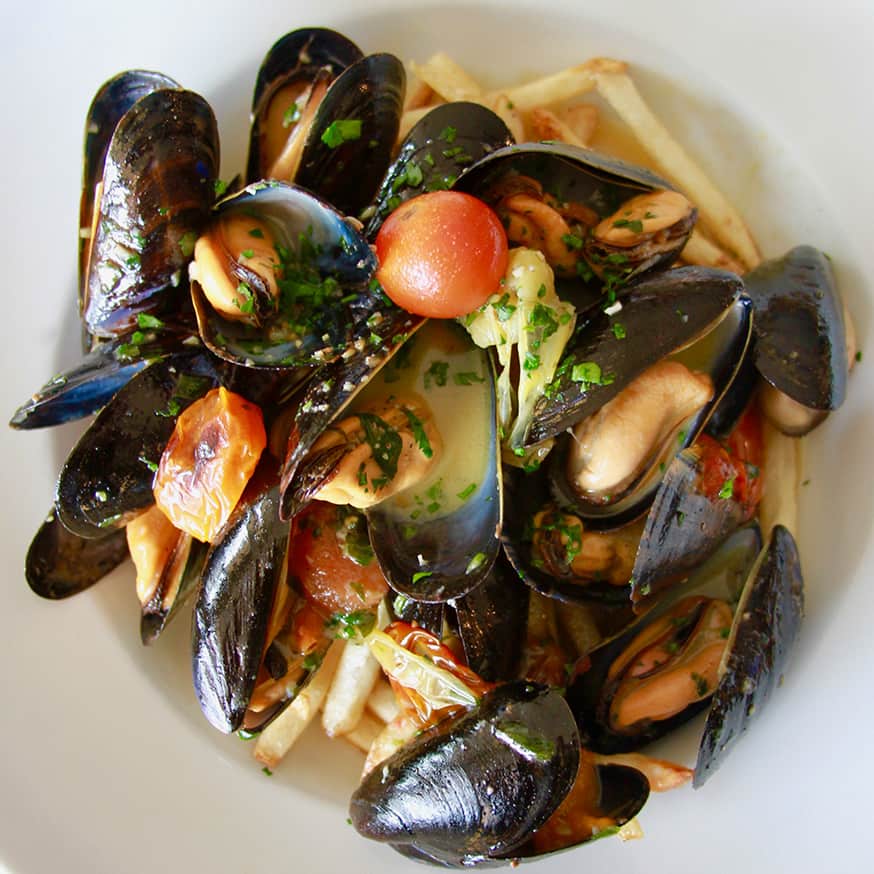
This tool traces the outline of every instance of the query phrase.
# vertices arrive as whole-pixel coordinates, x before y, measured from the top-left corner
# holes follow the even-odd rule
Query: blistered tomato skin
[[[266,435],[260,407],[223,388],[215,389],[188,407],[178,418],[175,428],[160,461],[154,487],[155,502],[176,527],[187,532],[200,541],[212,542],[229,517],[254,471],[266,443]]]
[[[289,574],[299,582],[309,602],[327,615],[374,609],[387,594],[388,586],[376,560],[371,555],[365,558],[366,565],[352,559],[337,537],[339,508],[332,504],[314,501],[295,521],[289,558]]]
[[[506,234],[499,218],[486,204],[474,197],[460,192],[438,191],[420,195],[405,202],[389,215],[378,232],[376,246],[379,267],[376,276],[388,296],[397,304],[412,313],[433,318],[455,318],[476,310],[497,290],[507,266],[508,246]]]

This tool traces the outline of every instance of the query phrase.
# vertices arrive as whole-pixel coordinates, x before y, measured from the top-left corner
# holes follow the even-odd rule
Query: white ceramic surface
[[[33,389],[76,357],[75,252],[83,117],[96,86],[121,69],[138,66],[165,71],[210,100],[220,121],[225,179],[243,166],[250,89],[263,52],[283,33],[300,25],[335,25],[369,50],[391,50],[410,60],[444,47],[490,84],[510,83],[602,53],[632,60],[644,92],[745,213],[768,255],[803,241],[830,251],[867,353],[874,296],[869,263],[873,249],[871,168],[874,9],[869,0],[738,0],[720,5],[686,0],[534,3],[366,2],[179,3],[162,0],[126,4],[81,2],[4,4],[0,14],[3,126],[0,148],[3,297],[0,408],[8,416]],[[148,651],[139,645],[131,569],[125,567],[91,591],[65,603],[40,602],[25,586],[22,569],[27,544],[51,502],[56,471],[82,426],[69,425],[52,432],[0,433],[3,460],[0,614],[0,864],[15,872],[293,871],[421,871],[388,850],[360,840],[346,824],[345,803],[361,763],[358,754],[311,731],[271,778],[262,775],[242,741],[217,735],[200,716],[190,688],[184,620]],[[808,617],[792,668],[760,722],[705,788],[653,798],[640,817],[647,839],[627,845],[612,840],[530,865],[533,872],[657,872],[857,871],[866,869],[872,759],[874,645],[871,638],[872,512],[868,442],[874,426],[874,364],[865,359],[852,377],[848,402],[809,442],[801,544],[808,586]],[[669,744],[671,753],[691,758],[697,725]]]

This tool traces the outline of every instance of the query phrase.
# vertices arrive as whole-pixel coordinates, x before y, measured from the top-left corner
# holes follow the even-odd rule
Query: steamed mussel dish
[[[793,536],[797,439],[842,404],[855,351],[852,324],[824,255],[807,245],[764,263],[742,220],[718,191],[699,192],[700,171],[684,157],[652,155],[660,174],[600,148],[601,108],[579,97],[594,88],[609,105],[640,100],[623,63],[602,58],[508,92],[488,93],[443,54],[408,72],[392,54],[366,54],[338,32],[313,27],[288,33],[269,50],[256,79],[246,177],[221,183],[215,118],[204,100],[162,74],[128,70],[101,86],[88,112],[80,222],[79,294],[84,358],[38,391],[12,418],[14,428],[42,427],[96,414],[61,470],[52,508],[28,550],[25,577],[36,595],[58,600],[90,587],[130,555],[135,566],[142,641],[151,645],[190,602],[194,690],[206,719],[219,730],[255,739],[255,758],[273,768],[319,710],[324,728],[365,751],[364,776],[349,805],[354,828],[411,858],[444,866],[493,865],[537,857],[611,834],[639,837],[638,815],[650,793],[708,779],[780,683],[804,612],[802,574]],[[706,711],[695,768],[653,758],[648,744]]]

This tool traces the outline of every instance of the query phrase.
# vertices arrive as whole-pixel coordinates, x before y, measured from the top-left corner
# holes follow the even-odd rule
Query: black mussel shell
[[[568,506],[586,520],[590,527],[617,528],[642,516],[654,499],[667,466],[674,455],[695,441],[726,390],[732,383],[749,344],[752,330],[752,309],[749,299],[741,294],[729,307],[715,326],[685,348],[675,353],[674,358],[693,371],[707,373],[713,385],[713,397],[674,434],[669,434],[665,442],[654,447],[629,484],[615,491],[609,498],[591,498],[575,489],[566,474],[567,453],[573,444],[571,435],[561,437],[550,461],[553,493],[561,505]],[[604,344],[609,351],[612,346],[608,338]],[[679,318],[676,310],[666,317]],[[616,379],[617,383],[625,380],[623,376]],[[618,368],[623,366],[621,362],[615,361]],[[594,385],[592,392],[602,387]],[[586,406],[585,391],[582,403]]]
[[[349,67],[331,84],[317,111],[308,135],[294,181],[331,203],[343,214],[357,215],[372,201],[379,183],[391,160],[403,110],[406,76],[402,62],[393,55],[385,53],[367,56]]]
[[[782,258],[764,262],[744,276],[744,282],[755,309],[755,360],[757,369],[766,380],[797,403],[814,410],[833,410],[840,406],[845,397],[848,367],[843,307],[827,256],[811,246],[800,246],[793,249]]]
[[[401,621],[420,626],[438,638],[442,638],[444,629],[444,618],[448,609],[448,605],[443,603],[428,603],[414,600],[403,595],[396,594],[391,603],[393,615]]]
[[[142,98],[156,90],[182,88],[178,83],[161,73],[142,70],[130,70],[121,73],[104,83],[96,93],[89,108],[86,118],[83,154],[83,176],[80,203],[80,234],[79,257],[80,307],[84,302],[87,261],[95,206],[95,190],[103,175],[105,161],[113,133],[122,117]]]
[[[202,574],[202,584],[194,609],[192,651],[192,666],[195,691],[204,715],[215,728],[228,734],[242,727],[267,642],[268,623],[277,588],[287,584],[287,553],[290,524],[279,519],[279,487],[276,479],[256,474],[209,552]]]
[[[705,427],[705,432],[719,440],[727,438],[732,431],[747,408],[759,383],[758,374],[755,366],[753,350],[755,341],[751,341],[744,354],[740,365],[730,385],[714,408]]]
[[[477,196],[483,196],[494,183],[508,173],[517,173],[534,178],[547,190],[553,192],[563,200],[581,203],[590,207],[602,218],[609,216],[627,199],[644,192],[661,189],[674,190],[674,186],[648,169],[580,147],[556,142],[514,144],[497,150],[470,166],[454,187]]]
[[[613,693],[608,680],[608,672],[612,664],[646,626],[662,617],[682,596],[697,595],[720,598],[733,605],[741,593],[761,546],[761,536],[757,525],[751,525],[737,531],[683,585],[679,586],[619,635],[610,639],[590,654],[591,667],[579,676],[568,691],[568,700],[581,726],[585,726],[588,733],[587,747],[595,752],[608,754],[633,751],[665,735],[709,706],[709,697],[696,702],[678,714],[662,720],[643,720],[632,729],[620,733],[608,724],[607,718]]]
[[[456,623],[468,666],[483,679],[494,682],[506,682],[517,676],[517,668],[524,646],[527,627],[529,589],[521,583],[505,557],[499,556],[489,574],[481,584],[466,595],[451,602],[455,609]]]
[[[707,454],[713,451],[713,444],[703,445],[699,442],[677,455],[667,470],[648,514],[636,557],[632,578],[632,600],[636,603],[655,594],[690,573],[715,551],[728,536],[752,515],[741,501],[739,495],[721,495],[713,490],[712,484],[705,488],[704,474],[707,464]]]
[[[71,531],[83,537],[100,537],[110,529],[118,528],[153,503],[153,472],[173,431],[179,414],[193,402],[222,382],[213,360],[203,350],[176,354],[151,364],[124,386],[101,411],[68,456],[58,480],[55,501],[59,519]]]
[[[746,730],[754,717],[763,709],[774,690],[782,681],[799,630],[804,608],[803,581],[797,548],[791,533],[779,524],[772,531],[769,541],[751,575],[737,609],[724,675],[716,690],[704,730],[692,784],[698,788],[710,777]]]
[[[196,540],[190,534],[180,531],[174,548],[164,568],[160,579],[151,598],[142,605],[140,631],[142,643],[148,646],[157,639],[171,620],[199,587],[209,545]]]
[[[362,389],[424,323],[423,319],[398,308],[392,308],[360,338],[360,343],[350,345],[350,351],[317,371],[312,378],[295,415],[281,476],[282,498],[281,511],[283,518],[291,519],[304,509],[324,480],[325,466],[331,461],[325,458],[318,464],[299,470],[302,463],[327,426],[340,416]]]
[[[220,222],[247,215],[269,226],[276,245],[289,252],[301,277],[288,277],[288,281],[320,288],[319,295],[288,295],[276,315],[268,317],[259,325],[227,318],[213,308],[196,280],[191,283],[191,293],[201,337],[211,352],[228,361],[247,367],[287,368],[323,364],[343,354],[367,326],[368,319],[375,323],[393,306],[367,287],[376,268],[376,257],[353,223],[343,217],[334,207],[304,190],[279,182],[257,182],[217,205],[211,227],[217,227]]]
[[[160,359],[194,341],[195,345],[200,342],[187,332],[179,333],[155,333],[148,331],[134,344],[132,334],[99,343],[74,366],[56,375],[17,409],[9,423],[12,428],[27,429],[53,426],[83,418],[98,411],[125,385],[137,374],[155,360]]]
[[[531,445],[555,436],[598,410],[648,367],[703,335],[723,317],[742,292],[743,282],[735,275],[725,271],[694,267],[685,267],[656,274],[629,285],[618,297],[622,309],[611,316],[598,307],[581,316],[575,337],[556,374],[553,388],[537,402],[526,442]],[[596,364],[601,374],[600,383],[574,379],[574,367],[585,363]],[[625,332],[614,332],[614,322],[622,323]]]
[[[452,187],[470,166],[495,150],[513,144],[513,137],[502,120],[494,112],[479,104],[460,101],[438,106],[421,119],[411,130],[401,145],[397,157],[389,169],[374,200],[374,212],[367,225],[366,234],[369,239],[373,239],[386,216],[401,203],[421,193]]]
[[[211,109],[204,99],[191,91],[157,90],[141,98],[117,124],[104,163],[103,188],[91,242],[83,317],[88,331],[107,338],[135,329],[138,313],[160,313],[180,307],[186,301],[184,272],[199,232],[207,220],[215,196],[214,185],[218,173],[219,153],[217,125]]]
[[[41,597],[54,600],[65,598],[83,591],[101,579],[122,562],[129,554],[124,530],[107,531],[99,538],[83,538],[71,532],[60,523],[54,507],[32,540],[27,555],[25,565],[25,576],[32,591]]]
[[[362,58],[362,52],[350,39],[335,31],[323,28],[306,28],[290,32],[277,41],[266,54],[258,73],[252,101],[252,124],[247,165],[247,182],[252,183],[267,176],[267,167],[262,165],[261,154],[261,127],[272,100],[284,86],[298,82],[311,82],[320,75],[330,82],[349,66]]]
[[[588,604],[592,603],[623,604],[628,602],[630,594],[629,586],[617,586],[605,581],[593,581],[583,584],[551,575],[532,554],[532,535],[530,524],[536,513],[550,503],[551,496],[548,474],[544,468],[537,472],[527,473],[517,470],[506,470],[504,476],[505,505],[507,509],[501,539],[504,552],[519,578],[528,586],[541,594],[564,602]]]
[[[488,692],[473,711],[443,722],[418,737],[367,775],[352,797],[350,808],[352,823],[362,835],[413,851],[414,856],[434,859],[448,865],[467,866],[498,857],[511,855],[554,811],[573,785],[579,765],[580,739],[572,716],[560,693],[529,683],[512,683]]]

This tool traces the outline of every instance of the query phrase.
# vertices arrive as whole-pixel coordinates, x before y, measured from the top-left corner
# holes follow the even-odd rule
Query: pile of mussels
[[[390,590],[394,618],[459,637],[469,667],[494,685],[475,706],[431,726],[370,773],[354,795],[351,812],[356,829],[413,857],[445,865],[473,865],[535,856],[561,845],[536,839],[561,803],[587,781],[585,816],[598,824],[562,843],[573,844],[615,831],[639,812],[650,790],[643,773],[604,757],[640,748],[705,708],[708,714],[693,779],[698,786],[708,777],[780,680],[802,614],[802,580],[795,543],[784,527],[761,533],[756,521],[762,455],[757,386],[764,384],[810,428],[843,401],[848,369],[844,315],[826,257],[805,246],[744,276],[696,267],[671,268],[695,223],[694,209],[614,254],[589,226],[577,269],[558,271],[561,297],[574,303],[578,321],[552,380],[538,398],[521,448],[553,445],[545,464],[520,467],[501,455],[493,358],[454,323],[428,322],[391,304],[373,281],[377,263],[370,243],[392,208],[420,192],[453,187],[495,204],[511,190],[583,206],[603,223],[634,196],[673,189],[651,172],[577,148],[553,143],[516,144],[502,121],[482,106],[451,102],[428,113],[395,151],[405,92],[404,66],[388,53],[364,56],[350,40],[326,29],[291,32],[270,50],[257,77],[246,184],[218,182],[219,145],[214,115],[205,100],[157,72],[128,71],[104,84],[87,116],[79,262],[84,358],[37,392],[12,418],[13,428],[43,427],[97,414],[60,472],[53,508],[26,555],[26,578],[37,595],[57,600],[88,588],[127,557],[126,525],[152,509],[155,470],[179,416],[194,402],[221,385],[260,407],[267,423],[268,447],[228,522],[209,544],[178,531],[166,562],[142,590],[142,640],[151,643],[188,598],[194,598],[193,665],[197,696],[209,721],[222,731],[259,730],[293,698],[317,663],[278,645],[274,605],[304,601],[285,559],[297,520],[363,437],[324,441],[361,393],[389,390],[405,365],[449,392],[454,381],[434,370],[430,349],[453,350],[479,416],[450,415],[437,425],[447,458],[469,456],[475,428],[483,451],[452,509],[409,511],[402,491],[365,507],[360,519]],[[621,404],[666,408],[685,391],[669,372],[675,366],[708,382],[704,399],[666,413],[617,486],[588,488],[579,476],[578,450]],[[266,280],[232,244],[240,219],[263,232],[310,297],[279,308]],[[207,269],[222,271],[246,296],[223,312],[204,293]],[[285,693],[260,710],[249,705],[264,664]],[[203,240],[211,247],[211,267],[188,268]],[[682,705],[664,707],[657,688],[681,688]],[[604,439],[613,455],[625,450],[626,435]],[[543,668],[551,646],[560,672]]]

